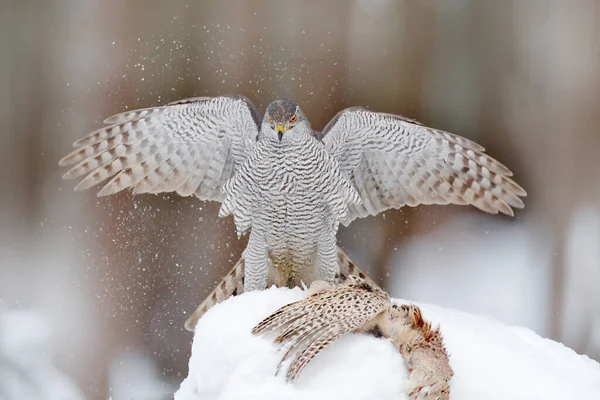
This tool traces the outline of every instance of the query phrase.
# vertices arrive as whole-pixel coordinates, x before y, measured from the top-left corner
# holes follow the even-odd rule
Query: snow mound
[[[373,399],[406,399],[407,372],[402,358],[390,342],[365,335],[346,335],[319,354],[293,384],[286,384],[283,375],[275,376],[276,367],[283,355],[269,337],[255,337],[249,332],[254,325],[283,305],[304,298],[307,294],[299,289],[271,288],[265,291],[244,293],[214,307],[200,320],[196,328],[189,367],[189,374],[175,395],[175,400],[284,399],[329,399],[342,398],[346,400]],[[600,364],[556,342],[542,338],[525,328],[507,326],[491,319],[429,305],[419,304],[426,319],[440,325],[450,357],[450,362],[455,374],[451,382],[452,400],[509,399],[600,399]]]

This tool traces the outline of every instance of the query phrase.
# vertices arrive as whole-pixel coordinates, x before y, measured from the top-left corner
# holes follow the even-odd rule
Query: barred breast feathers
[[[337,221],[345,220],[350,205],[359,205],[361,201],[357,192],[342,173],[337,162],[313,136],[306,136],[301,142],[290,146],[282,151],[283,156],[292,158],[294,167],[299,170],[304,169],[306,181],[304,183],[313,193],[321,195]],[[247,233],[250,228],[253,202],[251,198],[259,192],[257,188],[260,179],[271,179],[269,172],[264,170],[268,164],[266,160],[275,157],[272,145],[266,140],[259,140],[252,155],[248,159],[240,168],[237,174],[224,186],[225,198],[219,213],[220,217],[233,215],[240,235]],[[259,195],[266,195],[263,190]],[[284,184],[285,189],[290,189]],[[294,181],[290,178],[290,184]]]

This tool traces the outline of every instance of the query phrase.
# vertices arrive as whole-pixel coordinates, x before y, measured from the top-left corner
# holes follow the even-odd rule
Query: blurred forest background
[[[74,182],[64,182],[57,164],[75,139],[100,127],[103,118],[124,110],[162,104],[185,97],[234,93],[246,94],[262,111],[270,101],[282,97],[295,98],[318,130],[343,107],[358,105],[415,118],[426,124],[474,139],[515,172],[515,180],[527,189],[526,208],[513,219],[487,215],[472,208],[448,206],[396,210],[352,224],[339,232],[340,244],[396,297],[428,302],[495,317],[507,323],[525,326],[600,360],[600,2],[549,0],[357,0],[151,1],[91,0],[29,1],[3,0],[0,4],[0,92],[0,160],[0,316],[0,355],[26,371],[42,352],[75,383],[81,399],[167,398],[186,374],[192,335],[182,329],[185,319],[240,255],[246,240],[237,241],[232,220],[216,218],[219,205],[173,195],[133,197],[129,192],[97,200],[94,191],[73,193]]]

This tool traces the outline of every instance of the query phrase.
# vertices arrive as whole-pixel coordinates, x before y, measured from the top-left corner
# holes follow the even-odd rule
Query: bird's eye
[[[295,115],[288,121],[291,123],[295,123],[297,119],[297,116]]]
[[[268,122],[272,124],[273,122],[273,120],[269,117],[267,117]]]

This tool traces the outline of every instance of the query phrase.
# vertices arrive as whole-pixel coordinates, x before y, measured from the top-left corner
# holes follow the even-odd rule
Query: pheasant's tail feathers
[[[286,374],[286,379],[289,383],[294,380],[315,356],[346,331],[339,323],[332,323],[328,318],[320,318],[318,313],[310,306],[315,297],[323,293],[323,291],[306,299],[286,305],[260,323],[252,330],[252,334],[265,334],[284,329],[273,341],[280,345],[290,345],[277,367],[278,375],[283,365],[290,357],[292,361]]]
[[[302,312],[302,301],[291,303],[282,307],[272,314],[263,320],[252,329],[252,333],[256,335],[261,334],[268,334],[304,316],[306,314]]]
[[[219,284],[210,294],[198,307],[190,317],[186,320],[185,325],[186,330],[193,332],[196,325],[200,318],[213,306],[225,300],[233,295],[238,295],[243,292],[244,260],[242,256]]]
[[[286,381],[290,382],[294,381],[315,356],[340,337],[345,331],[338,326],[332,326],[328,329],[324,329],[320,335],[314,337],[313,340],[307,341],[304,346],[296,351],[296,355],[290,366],[290,367],[286,375]]]

